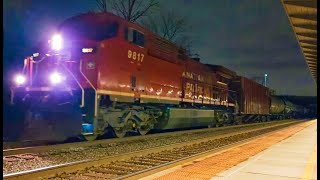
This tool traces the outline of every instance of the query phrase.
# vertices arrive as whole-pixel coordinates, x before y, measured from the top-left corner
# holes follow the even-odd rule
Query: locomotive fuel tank
[[[273,114],[281,114],[285,111],[286,107],[286,105],[284,101],[281,98],[273,96],[272,95],[271,100],[270,113]]]
[[[198,127],[211,125],[216,123],[215,119],[216,115],[214,110],[204,109],[203,110],[197,109],[186,109],[172,108],[168,108],[166,111],[164,121],[156,125],[156,129],[166,129],[185,128],[189,128],[198,126],[200,126]]]

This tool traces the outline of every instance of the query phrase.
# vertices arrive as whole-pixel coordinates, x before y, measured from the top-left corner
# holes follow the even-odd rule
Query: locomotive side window
[[[124,34],[125,32],[125,38],[126,40],[135,44],[139,46],[144,47],[145,41],[144,36],[145,35],[140,32],[134,29],[130,28],[126,28]]]
[[[97,39],[101,40],[106,39],[108,39],[112,37],[116,37],[117,35],[118,30],[118,26],[119,26],[117,22],[111,22],[113,23],[105,24],[101,25],[101,31],[97,31],[97,36],[96,34]]]

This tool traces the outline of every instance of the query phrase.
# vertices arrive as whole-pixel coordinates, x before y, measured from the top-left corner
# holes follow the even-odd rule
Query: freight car
[[[55,35],[48,42],[47,46],[43,46],[32,56],[25,59],[23,71],[15,77],[15,85],[11,90],[12,113],[10,120],[4,123],[5,127],[20,127],[10,132],[22,139],[41,140],[62,140],[80,135],[89,140],[94,139],[98,136],[111,132],[118,137],[123,137],[129,132],[134,131],[144,135],[152,129],[162,129],[185,128],[197,126],[219,126],[256,120],[266,120],[269,114],[270,98],[267,88],[257,84],[221,66],[207,65],[200,63],[198,59],[189,58],[183,49],[168,41],[135,24],[109,13],[88,13],[73,17],[63,22],[59,27],[59,33]]]
[[[238,76],[233,79],[231,86],[232,89],[236,92],[234,98],[239,104],[239,107],[236,118],[236,121],[244,122],[257,121],[265,121],[269,120],[270,108],[270,92],[268,88],[254,81],[247,78],[240,76]]]
[[[271,98],[270,117],[272,119],[278,119],[297,118],[306,117],[308,112],[306,108],[303,107],[292,103],[284,98],[276,96],[272,96]]]

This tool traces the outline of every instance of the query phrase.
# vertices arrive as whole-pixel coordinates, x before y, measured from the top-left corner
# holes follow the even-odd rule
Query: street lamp
[[[267,87],[267,76],[269,75],[265,74],[264,75],[264,86]]]

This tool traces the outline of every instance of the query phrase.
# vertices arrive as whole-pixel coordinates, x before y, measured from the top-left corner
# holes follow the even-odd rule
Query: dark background
[[[200,56],[202,62],[207,63],[222,65],[235,71],[239,74],[251,78],[255,76],[263,76],[266,72],[268,75],[268,86],[273,89],[279,94],[311,96],[316,96],[316,84],[312,78],[291,27],[280,0],[171,0],[159,0],[162,8],[173,9],[177,12],[186,16],[192,28],[189,33],[195,39],[193,43],[193,48]],[[95,0],[4,0],[3,3],[4,12],[3,16],[4,38],[4,49],[3,59],[5,88],[7,86],[13,71],[22,67],[24,57],[33,53],[32,48],[42,39],[48,39],[55,31],[55,27],[61,22],[68,17],[97,9]]]

